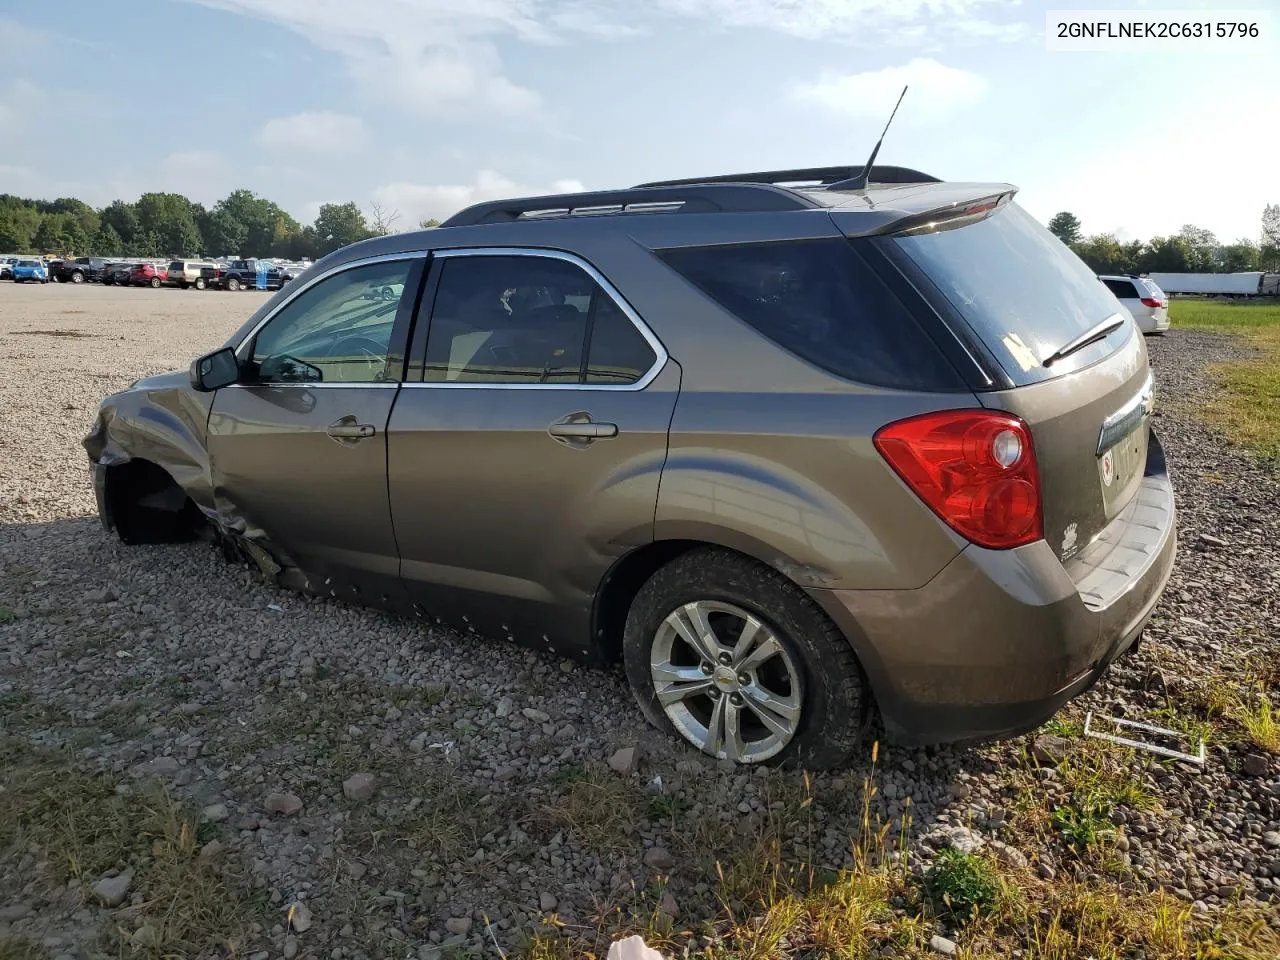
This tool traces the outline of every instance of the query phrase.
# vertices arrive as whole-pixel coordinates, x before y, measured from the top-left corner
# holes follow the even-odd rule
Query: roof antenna
[[[825,189],[829,190],[858,190],[863,189],[867,186],[872,168],[882,144],[885,135],[909,87],[905,85],[879,139],[871,152],[870,156],[860,172],[856,176],[829,184]]]

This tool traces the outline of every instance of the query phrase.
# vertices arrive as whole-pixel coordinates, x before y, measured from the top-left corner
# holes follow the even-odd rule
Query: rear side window
[[[845,239],[822,239],[749,244],[674,248],[658,251],[662,260],[727,310],[784,349],[826,371],[855,382],[903,389],[954,390],[960,386],[959,376],[910,313]]]
[[[1107,288],[1119,299],[1133,299],[1138,297],[1132,282],[1123,280],[1118,280],[1106,279],[1102,281]]]
[[[184,269],[184,264],[179,261],[175,261],[170,264],[168,269],[172,272],[182,272]]]
[[[895,237],[892,243],[916,265],[995,356],[1015,384],[1026,384],[1060,376],[1105,357],[1132,334],[1127,323],[1104,339],[1073,354],[1045,369],[1042,360],[1117,312],[1115,300],[1093,272],[1060,241],[1018,206],[1011,203],[982,220],[947,229]]]

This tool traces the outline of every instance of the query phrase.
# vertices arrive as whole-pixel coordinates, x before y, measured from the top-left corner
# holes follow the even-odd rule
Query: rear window
[[[820,239],[733,245],[670,248],[657,252],[664,262],[745,323],[781,347],[820,368],[845,379],[871,385],[920,390],[956,390],[964,387],[957,373],[906,308],[845,239]]]
[[[1166,295],[1162,289],[1152,280],[1148,278],[1142,278],[1139,282],[1145,286],[1150,296],[1159,299],[1164,299]]]
[[[1140,296],[1135,290],[1135,284],[1126,280],[1121,280],[1103,279],[1103,283],[1118,299],[1133,299]]]
[[[1123,325],[1106,338],[1078,351],[1045,369],[1041,360],[1113,315],[1117,308],[1111,292],[1076,255],[1016,204],[1010,203],[983,220],[955,228],[895,237],[893,243],[918,267],[993,354],[1015,384],[1027,384],[1058,376],[1100,360],[1131,336],[1130,324]]]
[[[180,261],[175,261],[170,263],[168,268],[170,271],[181,272],[184,270],[184,264]]]

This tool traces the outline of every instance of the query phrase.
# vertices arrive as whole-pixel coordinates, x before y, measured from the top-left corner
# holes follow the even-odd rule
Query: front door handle
[[[614,423],[593,421],[588,413],[574,413],[548,426],[548,435],[563,442],[575,444],[586,444],[602,439],[614,438],[618,435],[618,426]]]
[[[354,416],[348,415],[329,425],[326,432],[332,438],[339,441],[352,441],[372,437],[377,433],[374,425],[357,422]]]

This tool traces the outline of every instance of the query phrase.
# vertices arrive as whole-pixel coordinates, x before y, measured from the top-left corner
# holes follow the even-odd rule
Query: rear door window
[[[983,220],[895,237],[889,242],[907,257],[998,360],[1013,383],[1020,385],[1051,379],[1101,360],[1132,336],[1131,324],[1125,324],[1103,339],[1045,368],[1042,360],[1115,314],[1118,308],[1109,290],[1075,254],[1016,204],[1009,203]]]
[[[662,260],[732,314],[782,348],[820,368],[845,379],[871,385],[920,390],[955,390],[963,387],[958,374],[908,310],[845,239],[816,239],[732,245],[669,248],[658,252]]]
[[[1136,299],[1138,295],[1132,282],[1125,280],[1104,279],[1102,282],[1118,299]]]

